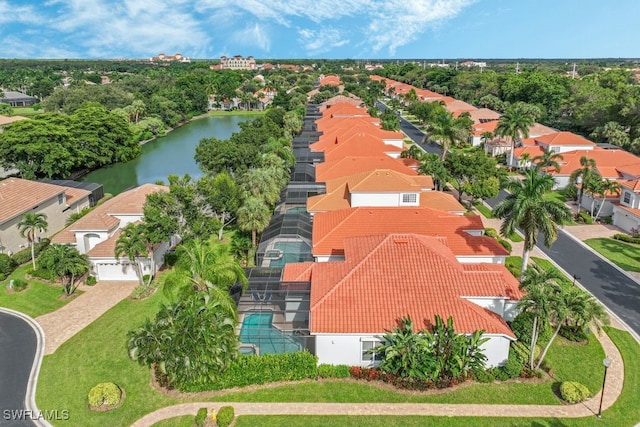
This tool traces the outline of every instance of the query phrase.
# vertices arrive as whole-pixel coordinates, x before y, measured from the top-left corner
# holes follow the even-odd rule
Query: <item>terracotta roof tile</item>
[[[10,219],[29,211],[40,204],[55,197],[66,192],[69,188],[56,185],[27,180],[18,178],[8,178],[0,181],[0,224]]]
[[[451,213],[462,213],[466,212],[466,208],[451,194],[440,191],[429,191],[420,193],[420,207],[424,207]]]
[[[501,318],[464,299],[464,295],[495,297],[516,300],[522,296],[516,278],[510,278],[501,271],[505,266],[499,266],[494,270],[477,271],[465,269],[440,239],[412,234],[395,234],[383,236],[371,236],[350,238],[345,241],[346,260],[342,262],[315,263],[311,273],[310,332],[315,333],[361,333],[372,334],[381,333],[391,327],[399,317],[410,315],[419,327],[423,320],[433,320],[436,314],[444,317],[453,316],[456,330],[461,333],[469,333],[482,328],[488,333],[501,334],[514,338],[513,334]]]
[[[314,256],[329,255],[339,255],[344,253],[344,240],[350,237],[370,235],[401,233],[413,233],[421,235],[446,238],[447,246],[457,256],[508,256],[508,252],[494,239],[486,236],[472,236],[465,231],[485,229],[481,217],[476,215],[468,216],[457,215],[428,208],[400,207],[361,207],[314,214],[312,239]]]
[[[557,132],[541,136],[534,137],[533,139],[539,144],[543,144],[549,146],[570,146],[574,145],[583,146],[595,146],[595,143],[579,135],[569,132],[561,131],[563,132]]]
[[[316,165],[316,182],[323,182],[337,178],[377,169],[386,169],[393,170],[408,175],[417,175],[416,171],[402,164],[404,159],[395,159],[384,155],[376,157],[346,157],[332,161],[320,163]]]
[[[97,244],[88,252],[87,251],[87,256],[94,258],[115,258],[115,248],[119,237],[121,233],[120,229],[107,239]]]

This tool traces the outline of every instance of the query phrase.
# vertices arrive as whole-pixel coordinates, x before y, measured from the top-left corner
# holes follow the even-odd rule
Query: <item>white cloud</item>
[[[241,45],[248,46],[254,46],[266,52],[270,51],[271,41],[267,31],[256,22],[254,25],[245,27],[244,29],[236,31],[230,37],[231,41],[235,42]]]
[[[34,24],[42,23],[43,18],[36,10],[33,6],[15,5],[9,3],[8,1],[0,0],[0,24],[11,23]]]
[[[22,37],[9,36],[0,40],[0,45],[3,46],[2,52],[2,56],[6,58],[44,58],[48,59],[71,58],[76,58],[81,56],[78,52],[55,46],[51,46],[46,43],[38,41],[27,41]]]
[[[345,39],[341,32],[335,28],[323,27],[316,31],[308,29],[302,29],[298,31],[300,43],[305,46],[307,56],[312,56],[328,52],[335,48],[343,46],[349,43],[349,39]]]

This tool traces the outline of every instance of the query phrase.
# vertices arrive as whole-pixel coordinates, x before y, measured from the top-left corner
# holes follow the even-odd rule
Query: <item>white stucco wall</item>
[[[366,193],[352,192],[350,195],[351,207],[387,207],[410,206],[419,206],[420,200],[420,194],[417,192],[389,193]],[[402,194],[416,194],[416,203],[402,203]]]
[[[141,213],[142,214],[126,215],[112,215],[120,220],[119,228],[124,228],[127,224],[142,220],[143,214]]]
[[[618,201],[619,199],[615,199],[611,198],[604,201],[604,205],[600,213],[599,217],[610,216],[613,212],[613,208],[612,201]],[[591,210],[592,197],[588,194],[584,194],[583,197],[581,207],[586,210],[590,212]],[[601,203],[602,203],[602,199],[596,196],[595,199],[594,210],[593,212],[594,216],[598,213],[598,209]]]
[[[553,175],[555,182],[555,184],[553,188],[555,190],[560,190],[566,188],[569,182],[569,178],[571,178],[567,175]]]
[[[344,261],[345,257],[342,255],[316,255],[318,256],[314,256],[316,262],[321,262],[340,261]]]
[[[87,253],[91,248],[87,248],[85,245],[85,235],[92,235],[94,234],[98,236],[98,242],[92,245],[94,246],[98,243],[102,242],[108,239],[110,235],[107,231],[83,231],[81,232],[75,232],[76,242],[76,247],[79,252],[83,254]]]
[[[385,144],[390,145],[392,145],[402,149],[404,148],[404,144],[403,139],[385,139],[383,138],[382,140]]]
[[[456,256],[456,259],[461,263],[484,263],[499,264],[504,265],[506,260],[506,256]]]
[[[632,228],[640,229],[640,219],[631,213],[621,208],[615,206],[613,207],[612,224],[630,233]]]
[[[517,315],[520,311],[517,307],[518,302],[516,301],[505,301],[504,306],[504,310],[503,317],[505,321],[511,322]]]
[[[485,366],[488,368],[496,366],[502,366],[506,361],[508,357],[511,340],[505,336],[499,335],[486,334],[483,336],[490,339],[480,347],[487,358]]]
[[[499,297],[462,297],[465,299],[477,305],[487,309],[503,317],[504,309],[505,298]]]

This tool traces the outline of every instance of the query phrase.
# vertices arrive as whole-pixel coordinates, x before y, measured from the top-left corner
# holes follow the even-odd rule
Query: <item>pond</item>
[[[217,116],[198,119],[174,130],[165,136],[149,142],[142,147],[141,156],[129,162],[113,164],[96,170],[82,177],[81,181],[92,182],[103,184],[105,193],[117,194],[129,188],[146,183],[153,183],[160,180],[166,183],[168,174],[181,175],[188,174],[197,179],[203,174],[194,160],[195,149],[200,139],[214,137],[220,139],[227,139],[235,132],[239,131],[239,123],[252,118],[247,116]]]

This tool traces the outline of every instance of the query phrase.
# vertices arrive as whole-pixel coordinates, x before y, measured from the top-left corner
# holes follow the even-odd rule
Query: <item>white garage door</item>
[[[624,211],[618,210],[614,216],[614,225],[615,225],[630,233],[632,228],[638,228],[638,220],[631,216],[627,216]]]
[[[135,270],[131,264],[107,263],[100,263],[96,265],[97,279],[105,281],[112,280],[126,280],[137,281],[138,279]]]

